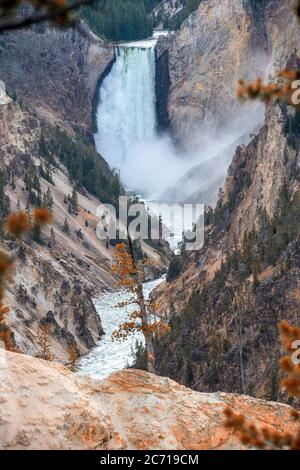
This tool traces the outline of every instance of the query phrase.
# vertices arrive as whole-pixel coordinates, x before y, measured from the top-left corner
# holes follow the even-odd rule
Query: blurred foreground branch
[[[31,15],[20,18],[16,20],[12,19],[12,17],[16,17],[18,9],[21,3],[19,0],[0,0],[0,17],[1,19],[5,18],[5,22],[0,23],[0,34],[7,31],[22,29],[37,24],[47,21],[50,21],[59,26],[71,26],[74,22],[71,17],[71,14],[83,6],[87,6],[92,4],[97,0],[75,0],[70,3],[68,0],[32,0],[28,1],[35,7],[35,13]]]

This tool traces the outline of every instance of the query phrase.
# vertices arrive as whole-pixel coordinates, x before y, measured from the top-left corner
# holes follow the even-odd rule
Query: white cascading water
[[[158,194],[184,174],[194,163],[175,155],[169,137],[159,137],[156,132],[155,93],[155,49],[156,37],[152,40],[142,41],[120,46],[116,50],[116,60],[109,74],[104,80],[100,90],[99,103],[97,111],[97,131],[95,138],[97,149],[112,167],[120,169],[122,179],[129,189],[140,190],[148,197],[146,201],[150,213],[158,215],[156,206],[149,196]],[[116,306],[121,302],[127,302],[129,295],[125,290],[104,294],[94,302],[106,334],[89,354],[79,361],[78,371],[101,379],[115,371],[132,364],[134,358],[132,349],[136,340],[143,341],[143,336],[139,333],[121,343],[112,342],[111,334],[119,324],[125,321],[134,306]],[[174,236],[168,240],[172,249],[176,252],[177,242],[181,240],[182,230],[181,220],[175,221]],[[144,292],[147,299],[151,292],[165,277],[144,284]],[[185,229],[192,226],[192,221],[185,221]],[[168,214],[161,213],[163,220],[168,220]]]
[[[157,37],[150,40],[129,43],[116,47],[116,60],[110,72],[103,82],[99,94],[99,103],[97,111],[97,131],[95,138],[97,150],[104,157],[111,167],[120,170],[121,178],[129,190],[142,191],[143,195],[151,196],[161,193],[183,173],[187,163],[182,159],[176,157],[171,140],[168,136],[161,137],[157,135],[156,126],[156,97],[155,74],[155,46]]]
[[[128,320],[128,315],[136,309],[136,305],[130,304],[127,306],[119,306],[118,304],[129,301],[132,297],[130,293],[122,290],[116,292],[103,294],[100,298],[95,300],[95,306],[99,314],[105,334],[98,344],[90,353],[81,359],[78,365],[78,372],[84,373],[96,378],[102,379],[114,372],[132,365],[135,357],[134,353],[136,342],[144,343],[143,334],[137,331],[130,336],[125,340],[120,342],[112,341],[112,333],[120,324]],[[145,298],[148,299],[151,291],[163,281],[164,277],[153,281],[145,282],[143,286]]]
[[[116,48],[116,60],[109,75],[104,80],[100,90],[99,103],[97,114],[97,126],[98,130],[95,136],[97,151],[102,154],[111,166],[120,169],[123,180],[131,187],[130,174],[132,170],[131,164],[139,145],[154,142],[156,135],[155,81],[155,40],[120,46]],[[105,335],[91,352],[80,360],[78,366],[78,372],[87,374],[99,378],[103,378],[115,371],[132,364],[134,357],[133,350],[136,340],[143,342],[143,336],[137,333],[123,342],[113,342],[111,335],[118,325],[128,319],[128,314],[136,307],[131,305],[122,307],[117,306],[118,302],[126,302],[131,296],[123,290],[113,293],[107,293],[95,300],[95,305],[101,319]],[[151,292],[164,278],[144,283],[144,292],[147,299]],[[132,181],[138,176],[135,174]]]
[[[112,167],[123,168],[129,157],[129,153],[137,144],[151,141],[155,136],[156,121],[155,98],[155,50],[153,46],[143,48],[139,47],[124,47],[116,47],[116,61],[110,73],[104,80],[100,90],[99,105],[97,115],[97,123],[98,131],[95,137],[97,149],[105,158]]]
[[[97,114],[97,131],[95,138],[97,149],[112,167],[120,169],[121,177],[130,189],[141,189],[149,193],[161,190],[182,173],[182,166],[179,159],[175,173],[174,156],[169,138],[159,138],[156,133],[155,76],[155,48],[156,38],[149,40],[123,45],[116,48],[116,60],[109,75],[105,78],[100,90],[99,103]],[[114,293],[107,293],[95,300],[95,305],[101,319],[105,335],[91,352],[80,360],[78,366],[78,371],[98,378],[103,378],[115,371],[132,364],[134,357],[133,350],[136,340],[143,342],[143,337],[142,333],[137,333],[122,343],[113,342],[111,335],[118,325],[128,319],[128,314],[137,307],[133,305],[119,307],[117,303],[129,301],[130,296],[126,291],[122,290]],[[144,294],[147,299],[152,290],[164,280],[164,276],[159,279],[144,283]],[[151,213],[155,207],[149,203]],[[178,238],[183,233],[180,226]]]

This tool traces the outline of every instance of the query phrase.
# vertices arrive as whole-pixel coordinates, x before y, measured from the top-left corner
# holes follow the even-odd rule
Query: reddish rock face
[[[9,353],[0,350],[0,374],[1,378],[0,399],[0,414],[2,419],[0,429],[0,449],[186,449],[190,450],[211,449],[240,449],[241,446],[234,436],[223,427],[223,408],[228,405],[252,418],[254,422],[284,431],[293,431],[295,425],[289,418],[290,408],[286,405],[258,400],[250,397],[221,393],[208,394],[196,392],[179,385],[170,379],[151,375],[143,371],[127,370],[117,372],[104,381],[93,381],[70,372],[60,366],[19,354]]]

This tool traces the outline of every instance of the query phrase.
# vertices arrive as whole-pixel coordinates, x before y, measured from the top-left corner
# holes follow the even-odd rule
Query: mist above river
[[[98,152],[104,157],[111,167],[120,171],[121,180],[128,190],[132,190],[149,198],[159,199],[170,188],[178,190],[177,200],[195,191],[198,187],[182,188],[183,181],[192,183],[190,178],[182,179],[185,174],[194,167],[205,161],[211,160],[211,179],[215,181],[225,176],[227,167],[234,153],[234,144],[249,143],[249,135],[263,119],[264,105],[256,103],[240,110],[230,122],[230,126],[225,129],[219,129],[217,134],[195,135],[188,151],[178,150],[168,134],[162,135],[157,134],[155,68],[155,45],[157,37],[149,40],[119,45],[115,50],[116,60],[110,72],[104,80],[99,92],[99,103],[97,111],[97,131],[95,141]],[[224,158],[224,164],[212,164],[219,161],[232,145],[232,156]],[[201,187],[201,177],[195,185]]]
[[[156,130],[156,101],[155,78],[155,46],[156,38],[149,41],[143,41],[135,43],[124,44],[116,48],[116,60],[109,75],[104,80],[100,90],[99,103],[97,114],[97,131],[95,139],[97,149],[113,168],[119,169],[122,181],[130,189],[141,191],[147,196],[157,194],[174,182],[192,165],[191,161],[176,153],[174,146],[169,136],[158,136]]]

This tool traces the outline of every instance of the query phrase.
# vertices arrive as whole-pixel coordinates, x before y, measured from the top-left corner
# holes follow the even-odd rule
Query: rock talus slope
[[[107,247],[105,241],[98,239],[96,230],[99,219],[97,212],[101,204],[102,197],[113,202],[113,198],[117,197],[116,184],[120,186],[108,165],[88,140],[81,140],[76,136],[58,133],[56,128],[35,114],[30,107],[13,100],[5,93],[3,81],[0,102],[0,173],[6,182],[5,193],[9,198],[11,211],[28,208],[28,179],[30,171],[37,175],[41,196],[51,192],[53,220],[50,226],[43,230],[41,243],[35,243],[27,237],[22,244],[23,256],[17,258],[15,275],[6,292],[5,301],[10,308],[7,321],[13,333],[16,348],[27,354],[36,354],[39,350],[38,326],[45,323],[51,326],[52,339],[51,350],[57,360],[66,360],[69,346],[74,345],[79,355],[86,353],[96,344],[103,332],[100,319],[91,299],[105,290],[116,288],[116,282],[111,271],[114,255],[114,247]],[[77,145],[80,150],[76,155],[80,157],[80,153],[94,156],[99,166],[92,175],[102,192],[100,197],[90,193],[83,185],[79,184],[61,161],[61,152],[60,147],[65,140],[69,145],[68,152],[72,153]],[[158,275],[163,270],[160,254],[147,245],[147,254],[155,263],[148,270],[148,278]],[[78,190],[78,207],[76,212],[70,210],[70,198],[75,186]],[[1,240],[1,248],[9,251],[17,249],[14,241]],[[50,180],[40,169],[47,167],[47,158],[50,154],[52,159]],[[64,229],[67,220],[68,230]],[[95,189],[90,185],[90,191]]]
[[[54,134],[54,125],[75,141],[83,153],[92,151],[80,136],[90,136],[93,130],[92,111],[98,81],[114,59],[113,48],[92,34],[83,22],[79,22],[74,29],[59,29],[45,24],[11,33],[4,34],[0,39],[0,78],[1,82],[0,103],[0,170],[6,183],[5,194],[10,198],[10,210],[24,209],[29,199],[25,182],[26,173],[32,165],[37,170],[47,164],[45,160],[50,154],[41,149],[42,138],[46,139],[48,148],[51,142],[58,150],[60,146],[59,137]],[[16,261],[16,274],[6,293],[6,302],[10,309],[8,323],[14,335],[15,348],[32,355],[39,351],[38,328],[42,322],[51,325],[52,340],[51,351],[58,360],[66,361],[68,346],[74,345],[78,354],[84,354],[92,348],[103,333],[99,316],[92,302],[92,295],[115,286],[110,270],[113,255],[97,237],[95,231],[98,220],[95,214],[101,201],[81,187],[78,198],[79,214],[70,214],[66,198],[71,194],[76,183],[66,167],[60,164],[58,155],[53,155],[56,164],[51,182],[41,176],[40,181],[42,195],[51,190],[54,218],[52,226],[55,242],[51,241],[50,228],[43,232],[43,244],[23,244],[24,259]],[[101,176],[110,188],[113,183],[113,175],[105,161],[99,156],[101,163]],[[63,230],[64,220],[68,220],[69,234]],[[11,247],[5,242],[0,247],[10,251]]]
[[[206,394],[198,393],[177,384],[170,379],[151,375],[143,371],[127,370],[117,372],[104,381],[93,381],[82,376],[75,375],[62,367],[23,355],[7,353],[0,349],[0,449],[171,449],[184,450],[219,449],[240,449],[241,445],[231,433],[223,427],[223,409],[227,405],[251,418],[258,424],[263,424],[282,431],[292,431],[296,428],[289,415],[291,409],[286,405],[258,400],[250,397],[222,393]]]
[[[100,201],[86,191],[78,196],[79,214],[70,214],[64,200],[66,196],[72,194],[73,187],[68,177],[68,172],[62,164],[53,171],[52,183],[41,177],[41,192],[51,191],[54,217],[51,226],[44,230],[42,244],[33,244],[28,241],[22,244],[23,256],[16,261],[16,271],[12,281],[7,287],[5,301],[11,309],[7,321],[13,332],[16,347],[29,354],[35,354],[39,351],[38,340],[38,327],[43,321],[52,325],[52,342],[51,349],[57,359],[66,360],[68,346],[75,345],[78,354],[86,353],[96,344],[103,332],[100,319],[92,302],[92,297],[95,292],[99,293],[104,289],[112,288],[115,284],[110,269],[113,252],[105,248],[105,244],[98,239],[94,230],[98,222],[96,214]],[[6,193],[10,200],[10,210],[16,210],[18,205],[23,210],[26,206],[28,197],[24,183],[25,170],[34,164],[37,168],[44,163],[40,149],[41,136],[46,134],[44,125],[33,113],[21,107],[18,103],[7,99],[5,103],[0,105],[0,137],[1,141],[0,160],[0,171],[7,181],[13,181],[13,185],[7,184]],[[15,248],[11,242],[1,240],[1,248],[8,250]],[[68,222],[69,233],[65,233],[63,229],[65,218]],[[105,162],[103,171],[110,175],[109,170]],[[51,228],[55,238],[55,242],[51,237]]]

